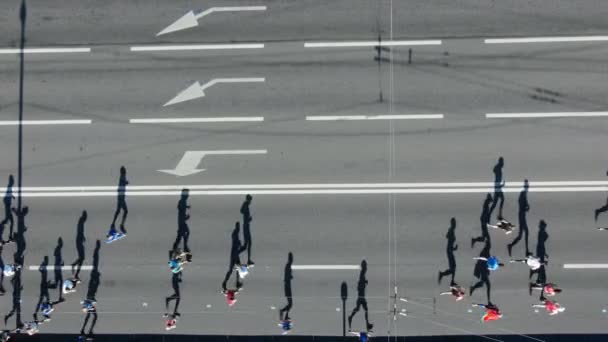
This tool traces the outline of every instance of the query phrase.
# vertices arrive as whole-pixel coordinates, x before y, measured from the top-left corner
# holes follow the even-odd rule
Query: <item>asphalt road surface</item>
[[[606,33],[607,3],[546,1],[533,2],[428,1],[420,4],[391,1],[241,1],[221,2],[221,6],[268,6],[266,11],[215,13],[200,19],[198,27],[156,37],[159,31],[190,10],[204,9],[205,4],[182,1],[106,1],[102,7],[94,1],[27,2],[26,48],[91,48],[90,52],[25,53],[24,116],[26,120],[88,120],[76,125],[43,123],[24,126],[23,165],[24,204],[28,205],[22,320],[29,320],[39,296],[40,273],[35,269],[47,254],[52,265],[58,237],[63,238],[62,256],[68,266],[76,257],[75,239],[78,216],[87,209],[85,265],[91,265],[95,241],[101,238],[97,333],[163,333],[164,298],[173,292],[166,258],[177,231],[177,204],[181,187],[191,188],[190,244],[195,261],[185,267],[181,289],[180,319],[175,334],[279,334],[279,309],[284,306],[283,272],[289,251],[294,254],[294,264],[318,269],[292,271],[294,335],[342,335],[341,282],[348,283],[347,315],[356,304],[359,269],[321,269],[368,264],[366,298],[375,333],[383,335],[606,333],[608,269],[564,269],[565,264],[607,264],[605,231],[597,231],[592,212],[606,203],[606,99],[607,41],[506,44],[486,44],[483,39],[501,37],[598,36]],[[505,313],[500,322],[479,323],[480,311],[469,304],[487,301],[484,288],[459,303],[438,294],[447,289],[448,280],[437,286],[437,271],[446,269],[445,236],[452,216],[457,220],[456,281],[467,288],[473,281],[474,260],[482,246],[470,247],[470,238],[479,235],[484,194],[494,191],[492,171],[499,157],[504,157],[505,217],[518,225],[518,197],[524,179],[530,179],[529,246],[535,252],[539,220],[547,221],[548,279],[565,289],[556,299],[567,311],[551,317],[530,307],[539,297],[527,295],[527,266],[513,263],[491,275],[492,301]],[[234,307],[228,307],[219,290],[230,259],[230,235],[246,193],[252,193],[252,234],[254,266]],[[19,53],[0,53],[0,175],[17,174],[18,127],[7,123],[18,118]],[[51,322],[40,327],[43,333],[78,333],[83,321],[79,303],[86,293],[90,271],[82,271],[83,285],[56,308]],[[111,245],[103,243],[116,205],[116,186],[121,165],[127,168],[128,237]],[[0,3],[1,50],[19,48],[18,0]],[[378,51],[374,46],[309,48],[305,42],[375,41],[442,40],[440,45],[386,47]],[[164,51],[131,51],[134,46],[263,43],[261,48]],[[162,106],[193,84],[226,79],[263,78],[263,82],[215,84],[203,91],[206,96]],[[492,230],[492,254],[508,262],[507,245],[515,236]],[[134,119],[170,119],[259,118],[234,122],[132,123]],[[3,315],[12,308],[12,285],[4,278],[5,295],[0,298],[0,311]],[[185,151],[215,151],[184,167]],[[157,171],[178,168],[206,170],[181,177]],[[363,309],[353,318],[353,330],[364,329]],[[371,120],[318,121],[319,116],[336,116]],[[11,262],[15,245],[4,246],[3,262]],[[524,241],[513,247],[513,257],[525,257]],[[387,121],[377,115],[424,115]],[[523,118],[490,118],[487,114],[523,114]],[[524,117],[532,113],[565,117]],[[264,151],[258,154],[243,154],[244,150]],[[12,316],[5,328],[16,325]]]

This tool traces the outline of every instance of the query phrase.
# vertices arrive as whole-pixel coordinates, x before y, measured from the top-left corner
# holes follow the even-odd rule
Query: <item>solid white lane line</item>
[[[306,121],[346,121],[369,120],[398,120],[417,119],[421,120],[428,119],[442,119],[444,118],[443,114],[406,114],[402,115],[354,115],[332,116],[306,116]]]
[[[83,271],[89,271],[93,269],[93,266],[89,265],[84,265],[79,268]],[[40,265],[30,265],[27,270],[34,271],[38,271],[40,267]],[[48,271],[53,271],[57,268],[53,265],[48,265],[44,268]],[[57,267],[64,271],[69,271],[73,268],[70,266],[60,266],[62,267]]]
[[[22,123],[24,125],[70,125],[87,124],[91,124],[93,120],[23,120]],[[4,120],[0,122],[0,126],[12,126],[19,125],[19,120]]]
[[[485,118],[549,118],[554,117],[558,118],[567,117],[604,117],[608,116],[608,112],[547,112],[543,113],[487,113]]]
[[[198,184],[170,185],[131,185],[127,187],[127,192],[131,192],[151,190],[172,190],[181,191],[184,187],[193,190],[212,190],[217,189],[224,190],[247,189],[357,189],[379,188],[381,189],[388,188],[410,188],[414,189],[423,188],[458,188],[493,187],[494,182],[442,182],[430,183],[423,182],[419,183],[321,183],[289,184]],[[23,187],[22,190],[26,192],[44,192],[48,191],[67,192],[73,191],[77,192],[96,191],[116,191],[117,186],[42,186],[38,187]],[[541,187],[608,187],[608,181],[530,181],[530,190]],[[523,186],[523,182],[506,182],[504,188],[515,188],[520,191]],[[0,192],[6,192],[6,187],[0,187]],[[14,187],[12,192],[16,192],[16,187]]]
[[[92,48],[26,48],[22,51],[27,54],[34,54],[39,53],[37,54],[52,53],[90,53]],[[21,53],[22,50],[18,48],[17,49],[13,48],[7,49],[0,49],[0,54],[16,54]]]
[[[525,43],[541,43],[564,42],[585,42],[604,41],[608,41],[608,36],[570,36],[572,37],[564,36],[558,36],[554,37],[533,37],[511,38],[502,38],[484,39],[484,43],[489,44],[502,44]]]
[[[289,189],[279,190],[257,189],[213,190],[190,190],[189,195],[204,195],[208,196],[229,195],[244,195],[248,194],[257,195],[339,195],[343,194],[354,195],[406,194],[477,194],[490,193],[494,191],[493,187],[485,188],[422,188],[418,189],[398,188],[388,188],[366,189],[362,188],[348,189]],[[22,192],[22,197],[32,198],[37,197],[101,197],[116,196],[116,190],[112,191],[76,191],[54,192]],[[608,186],[601,187],[547,187],[535,188],[528,190],[531,192],[548,193],[559,192],[604,192],[608,191]],[[137,191],[131,191],[127,190],[126,194],[131,197],[140,196],[177,196],[181,194],[181,190]],[[521,188],[504,188],[503,193],[517,193],[521,191]]]
[[[264,121],[264,117],[208,117],[204,118],[152,118],[130,119],[129,122],[132,123],[160,124],[165,123],[210,123],[233,122],[259,122]]]
[[[323,42],[305,42],[304,45],[305,48],[322,48],[345,47],[360,47],[391,46],[412,46],[435,45],[441,45],[443,41],[439,40],[409,40],[407,41],[345,41]]]
[[[259,49],[264,48],[264,44],[250,44],[245,43],[241,44],[222,44],[182,45],[160,45],[138,46],[134,46],[130,47],[130,51],[135,52],[162,51],[177,51],[200,50],[220,50],[243,49]]]
[[[564,264],[564,269],[608,269],[608,264]]]
[[[292,265],[291,268],[293,270],[358,270],[360,269],[360,265]]]

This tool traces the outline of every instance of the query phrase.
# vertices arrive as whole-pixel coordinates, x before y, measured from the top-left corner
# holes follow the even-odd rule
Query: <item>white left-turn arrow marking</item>
[[[202,85],[197,81],[185,89],[172,99],[162,106],[167,106],[182,102],[183,102],[206,96],[205,95],[204,90],[216,84],[221,83],[244,83],[261,82],[265,82],[265,78],[217,78],[219,79],[214,79]]]
[[[264,11],[268,8],[265,6],[235,6],[231,7],[212,7],[208,9],[197,14],[194,13],[194,11],[190,11],[167,27],[161,31],[156,35],[157,37],[165,34],[186,29],[191,28],[198,26],[198,20],[205,16],[215,12],[247,11]]]
[[[157,171],[174,175],[178,177],[192,175],[206,170],[197,168],[205,155],[231,155],[254,154],[266,154],[268,150],[214,150],[212,151],[186,151],[184,155],[175,168],[176,169],[162,169]]]

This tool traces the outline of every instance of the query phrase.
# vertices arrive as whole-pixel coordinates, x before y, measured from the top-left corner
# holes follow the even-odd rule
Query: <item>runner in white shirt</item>
[[[510,260],[510,263],[520,262],[528,265],[532,271],[537,271],[543,264],[547,264],[546,260],[545,263],[541,262],[540,258],[534,256],[530,254],[528,255],[527,255],[526,259],[514,259]]]

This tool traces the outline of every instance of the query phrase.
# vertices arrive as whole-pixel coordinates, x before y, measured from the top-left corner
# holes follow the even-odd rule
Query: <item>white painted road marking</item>
[[[543,43],[566,42],[585,42],[604,41],[608,41],[608,36],[570,36],[572,37],[564,36],[557,36],[555,37],[533,37],[511,38],[500,38],[484,39],[484,44],[503,44],[526,43]]]
[[[212,151],[186,151],[181,159],[175,168],[176,169],[163,169],[158,171],[181,177],[195,174],[203,171],[206,169],[197,169],[197,167],[204,157],[206,155],[221,155],[266,154],[268,150],[216,150]]]
[[[547,112],[543,113],[487,113],[485,118],[552,118],[575,117],[604,117],[608,116],[608,112]]]
[[[129,122],[132,123],[158,124],[167,123],[211,123],[234,122],[259,122],[264,121],[264,117],[210,117],[206,118],[152,118],[130,119]]]
[[[265,6],[233,6],[231,7],[212,7],[208,9],[197,14],[194,13],[194,11],[190,11],[167,27],[161,31],[156,35],[157,37],[161,35],[198,26],[198,20],[214,12],[248,11],[264,11],[268,8]]]
[[[204,44],[182,45],[158,45],[138,46],[134,46],[130,47],[130,51],[135,52],[142,52],[165,51],[183,51],[206,50],[221,50],[244,49],[260,49],[264,48],[265,44],[251,43],[243,43],[241,44]]]
[[[243,195],[247,194],[274,195],[301,195],[372,194],[451,194],[474,193],[486,193],[494,191],[493,183],[487,182],[477,183],[385,183],[299,184],[240,184],[196,185],[163,185],[129,186],[126,192],[129,196],[178,196],[183,188],[189,188],[191,195]],[[64,187],[23,187],[23,197],[103,197],[116,195],[116,186],[68,186]],[[529,192],[608,192],[608,181],[549,181],[547,182],[530,182]],[[502,191],[506,193],[516,193],[521,191],[523,182],[507,182]],[[0,192],[5,192],[6,188],[0,188]]]
[[[205,95],[204,90],[216,84],[221,83],[248,83],[265,82],[265,78],[216,78],[218,79],[213,79],[201,86],[199,82],[195,82],[172,99],[162,106],[167,106],[182,102],[183,102],[206,96]]]
[[[80,270],[85,271],[89,271],[93,269],[93,266],[89,265],[84,265],[80,267]],[[30,265],[27,270],[34,271],[38,271],[40,267],[40,265]],[[53,271],[57,268],[56,267],[52,265],[48,265],[44,268],[48,271]],[[64,271],[69,271],[73,268],[70,266],[60,266],[62,267],[57,267]]]
[[[395,46],[413,46],[436,45],[441,45],[443,41],[439,40],[410,40],[408,41],[346,41],[324,42],[305,42],[304,45],[305,48],[319,48],[354,47],[371,47],[382,46],[386,47]]]
[[[355,115],[333,116],[307,116],[306,119],[308,121],[346,121],[369,120],[392,120],[423,119],[443,119],[443,114],[406,114],[402,115]]]
[[[608,264],[564,264],[564,269],[608,269]]]
[[[24,48],[22,53],[29,54],[34,54],[55,53],[90,53],[92,48]],[[9,48],[11,49],[0,49],[0,54],[17,54],[21,53],[22,49]]]
[[[70,125],[87,124],[91,124],[93,120],[23,120],[22,123],[24,125]],[[12,126],[19,125],[20,121],[16,120],[4,120],[0,122],[0,126]]]
[[[360,265],[292,265],[291,268],[293,270],[360,270]]]
[[[129,185],[127,191],[166,190],[180,190],[186,187],[193,190],[234,189],[334,189],[351,188],[355,189],[378,188],[457,188],[484,187],[494,187],[494,182],[440,182],[432,183],[423,182],[419,183],[316,183],[294,184],[213,184],[196,185],[194,184],[186,185]],[[608,188],[608,181],[531,181],[529,183],[531,192],[534,188],[547,187],[601,187],[598,189]],[[23,187],[22,190],[28,192],[65,191],[85,192],[90,191],[116,191],[116,186],[72,186],[52,187],[48,186],[38,187]],[[516,188],[521,189],[523,186],[523,182],[505,182],[505,188]],[[6,187],[0,187],[0,192],[6,192]]]
[[[190,190],[189,195],[205,195],[209,196],[228,195],[244,195],[248,194],[265,195],[368,195],[395,194],[439,194],[490,193],[494,191],[494,188],[451,189],[404,189],[386,188],[384,189],[308,189],[304,190],[296,189],[277,190],[257,189],[215,190]],[[116,192],[102,191],[96,192],[23,192],[21,196],[30,198],[37,197],[101,197],[116,196]],[[572,188],[538,188],[529,192],[608,192],[608,187]],[[181,191],[173,190],[161,190],[159,191],[127,191],[127,196],[176,196],[180,195]],[[506,193],[517,193],[522,189],[502,189]],[[171,170],[160,170],[158,171],[170,173]],[[180,176],[179,171],[175,171],[176,176]],[[201,172],[197,170],[193,173]]]

